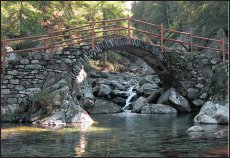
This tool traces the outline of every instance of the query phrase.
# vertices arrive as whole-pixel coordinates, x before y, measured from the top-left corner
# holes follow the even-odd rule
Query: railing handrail
[[[183,32],[171,29],[164,28],[163,24],[159,25],[154,24],[147,22],[139,20],[133,19],[128,16],[127,18],[123,18],[104,20],[96,21],[95,22],[93,18],[90,23],[75,27],[56,31],[52,30],[46,35],[31,36],[11,39],[6,39],[5,35],[1,40],[2,48],[1,52],[3,57],[2,60],[5,60],[6,53],[16,53],[34,51],[51,49],[52,55],[55,48],[77,44],[81,44],[81,42],[85,42],[91,40],[91,46],[93,50],[94,48],[95,40],[98,39],[111,36],[122,36],[128,38],[128,42],[130,45],[131,39],[137,39],[132,37],[131,31],[139,32],[147,36],[148,40],[144,41],[153,44],[151,45],[159,46],[163,52],[166,48],[171,50],[171,48],[165,46],[163,41],[171,41],[176,43],[185,44],[189,45],[192,53],[194,48],[194,47],[212,50],[219,51],[223,52],[223,62],[225,59],[225,53],[228,52],[228,46],[229,44],[225,42],[223,38],[221,39],[215,39],[197,36],[187,32]],[[37,48],[33,48],[11,51],[13,52],[6,52],[5,48],[7,45],[7,43],[24,40],[29,40],[34,38],[33,42],[44,41],[45,43],[44,47]],[[184,34],[190,37],[190,41],[189,42],[181,40],[164,37],[164,31],[168,31],[169,33],[174,32],[172,33]],[[218,43],[221,49],[194,44],[193,41],[195,38],[203,40],[213,41]],[[135,22],[140,24],[147,25],[153,27],[159,31],[159,34],[153,33],[149,31],[145,30],[136,29],[131,26],[131,22]],[[61,41],[54,42],[54,39],[62,37],[71,36],[75,36],[73,35],[77,36],[70,39],[66,39]],[[116,22],[123,21],[127,21],[127,27],[123,26],[119,26],[118,24],[113,24]],[[158,44],[152,43],[150,37],[160,40]],[[96,34],[102,33],[104,32],[112,32],[112,34],[97,36]],[[126,35],[117,34],[118,32],[123,30],[127,30]],[[107,22],[112,22],[112,24],[106,25],[101,26],[101,25],[98,26],[99,23],[105,24]],[[2,61],[2,64],[5,64],[5,61]],[[112,30],[108,28],[113,27]],[[73,42],[71,43],[64,43],[66,42]],[[82,32],[85,35],[81,35]],[[84,38],[88,36],[90,38]],[[77,39],[77,42],[73,41]],[[2,65],[3,69],[5,67]],[[172,49],[178,50],[174,48]]]

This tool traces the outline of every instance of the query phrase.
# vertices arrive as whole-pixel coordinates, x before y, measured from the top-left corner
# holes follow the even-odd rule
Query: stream
[[[172,115],[174,114],[154,114],[150,115],[130,113],[129,111],[117,114],[112,114],[90,115],[94,120],[100,122],[91,126],[85,126],[67,127],[56,130],[50,130],[26,124],[15,124],[1,123],[1,156],[81,156],[93,157],[98,156],[146,156],[155,157],[175,155],[180,156],[189,156],[198,157],[201,152],[211,147],[228,147],[228,141],[226,138],[210,139],[195,139],[190,137],[185,133],[187,129],[193,125],[193,121],[194,114]],[[213,125],[211,126],[217,128],[222,127],[219,125]]]

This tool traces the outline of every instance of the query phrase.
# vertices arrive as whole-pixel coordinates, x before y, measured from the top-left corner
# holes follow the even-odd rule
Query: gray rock
[[[88,81],[85,81],[83,84],[82,89],[81,87],[81,92],[84,98],[89,98],[94,99],[95,98],[93,94],[92,88],[91,87],[93,86],[89,85]]]
[[[157,102],[157,104],[168,104],[168,99],[171,91],[175,89],[173,88],[169,88],[171,89],[166,90],[159,98]]]
[[[12,79],[14,77],[11,75],[4,75],[3,78],[6,79]]]
[[[31,63],[34,64],[38,64],[39,62],[39,60],[32,60]]]
[[[29,69],[42,69],[42,66],[38,64],[34,64],[30,65],[26,65],[26,67],[24,68]]]
[[[207,102],[206,102],[200,110],[199,114],[194,118],[194,123],[198,123],[211,124],[228,124],[229,116],[229,107],[227,103],[227,106],[213,103],[214,102],[209,101]]]
[[[20,62],[22,64],[29,64],[29,60],[27,59],[21,59]]]
[[[8,89],[1,89],[1,93],[2,95],[9,94],[12,92]]]
[[[116,104],[122,107],[125,106],[126,102],[126,99],[125,99],[121,97],[115,97],[117,98],[113,98],[112,101]]]
[[[174,88],[170,93],[169,96],[169,102],[172,103],[173,107],[175,108],[180,112],[190,112],[191,110],[191,109],[187,100],[177,92],[176,92]]]
[[[67,64],[71,64],[71,60],[69,59],[64,59],[63,62]]]
[[[17,103],[17,98],[8,98],[7,101],[9,104],[13,104]]]
[[[155,83],[154,80],[155,76],[153,75],[147,75],[143,77],[143,78],[139,83],[140,87],[141,86],[146,83],[150,83],[154,84]]]
[[[198,98],[205,99],[207,97],[207,93],[202,93],[202,95]]]
[[[104,84],[100,84],[99,87],[98,97],[99,96],[104,96],[104,97],[108,95],[109,95],[112,90],[110,87],[110,86]]]
[[[95,114],[103,114],[116,113],[123,112],[123,110],[120,106],[106,100],[103,100],[99,99],[95,101],[95,104],[93,108],[90,113]]]
[[[42,90],[39,88],[27,88],[26,91],[29,92],[36,92]]]
[[[140,113],[142,108],[144,105],[148,105],[147,100],[146,102],[146,98],[142,97],[139,97],[138,100],[137,99],[133,105],[133,109],[130,111],[133,112]]]
[[[193,100],[192,103],[196,106],[200,107],[201,106],[205,103],[205,101],[200,99],[196,99],[198,100]]]
[[[141,114],[152,114],[157,113],[161,114],[168,113],[177,113],[177,110],[174,108],[168,105],[160,104],[147,104],[143,106],[141,110]]]
[[[11,79],[10,82],[12,84],[19,84],[19,79]]]
[[[39,60],[42,59],[42,57],[40,53],[36,53],[34,56],[34,60],[35,59]]]
[[[151,95],[147,97],[146,101],[149,103],[156,103],[162,92],[162,89],[157,89],[159,90],[154,91]]]
[[[186,132],[188,134],[192,132],[203,132],[204,130],[202,127],[198,126],[193,126],[189,128]]]
[[[127,92],[118,90],[112,90],[111,95],[113,98],[118,97],[127,98],[128,96],[127,97]]]
[[[15,88],[17,90],[23,90],[24,88],[24,86],[18,85],[16,85]]]
[[[14,70],[10,71],[7,71],[7,74],[10,75],[18,75],[18,70]]]
[[[49,72],[48,76],[47,76],[45,81],[43,85],[43,89],[44,88],[51,86],[55,83],[56,79],[56,76],[54,72]]]
[[[71,123],[77,123],[92,124],[94,122],[88,114],[87,112],[83,111],[81,112],[80,112],[74,115],[75,116],[71,119]]]
[[[194,88],[189,88],[187,91],[187,95],[188,99],[191,99],[192,100],[199,96],[199,90]]]
[[[159,89],[158,85],[149,83],[147,83],[143,84],[137,91],[137,94],[142,95],[146,97],[147,97],[152,93],[158,89]]]
[[[111,82],[111,86],[115,89],[121,90],[124,91],[126,89],[125,86],[124,86],[116,81],[112,80]]]
[[[88,112],[90,112],[94,106],[95,102],[95,100],[90,98],[83,98],[81,104],[83,107],[83,109],[87,111]]]

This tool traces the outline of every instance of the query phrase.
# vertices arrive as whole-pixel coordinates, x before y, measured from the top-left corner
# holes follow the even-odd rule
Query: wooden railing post
[[[225,60],[225,45],[224,38],[222,38],[221,41],[221,47],[223,58],[223,63]]]
[[[3,36],[2,43],[2,48],[1,52],[2,54],[2,60],[1,58],[2,66],[1,64],[2,70],[2,74],[5,74],[5,68],[6,60],[5,62],[6,52],[6,44],[7,46],[6,40],[6,36]]]
[[[160,29],[160,42],[161,46],[161,50],[162,52],[164,47],[163,44],[164,38],[163,31],[164,33],[163,24],[161,22]]]
[[[92,17],[91,22],[91,40],[92,50],[95,50],[95,44],[94,41],[95,43],[94,38],[94,20]]]
[[[127,18],[128,24],[128,43],[130,46],[131,42],[131,38],[130,25],[130,21],[129,14]]]
[[[193,53],[193,35],[194,34],[190,33],[190,45],[191,53]]]

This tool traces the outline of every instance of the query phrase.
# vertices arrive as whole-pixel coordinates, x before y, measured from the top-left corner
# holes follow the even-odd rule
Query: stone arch
[[[91,46],[87,45],[78,47],[72,47],[64,48],[63,51],[69,51],[74,54],[79,56],[77,60],[73,63],[72,72],[73,74],[78,75],[81,69],[88,60],[94,57],[98,54],[108,50],[117,50],[124,51],[128,53],[130,53],[142,59],[154,70],[159,77],[162,82],[163,82],[163,86],[167,88],[171,86],[174,78],[173,74],[168,67],[166,62],[164,58],[164,54],[160,51],[158,47],[152,45],[136,39],[132,39],[130,44],[128,44],[128,39],[126,38],[117,38],[115,39],[107,39],[95,44],[95,50],[91,50]]]

